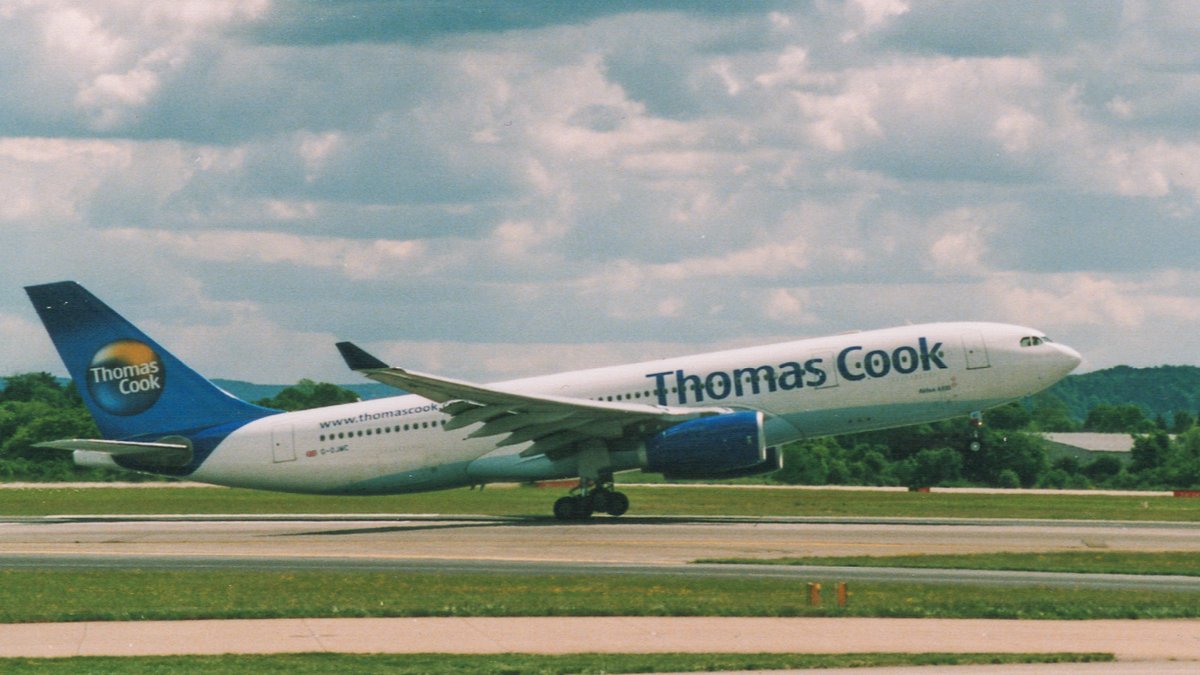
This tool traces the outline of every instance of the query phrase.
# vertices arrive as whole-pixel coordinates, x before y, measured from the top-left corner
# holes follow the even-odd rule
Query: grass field
[[[706,559],[696,561],[709,563],[817,566],[880,567],[1029,571],[1093,574],[1127,574],[1200,576],[1200,555],[1194,552],[1071,551],[1067,552],[1014,553],[1006,552],[975,554],[873,556],[809,557],[790,557],[766,559],[744,558]]]
[[[643,515],[721,515],[766,516],[1005,518],[1200,522],[1200,499],[1088,495],[979,494],[711,488],[621,486],[631,500],[630,518]],[[523,487],[495,487],[482,490],[455,490],[411,495],[363,497],[295,495],[247,490],[198,488],[84,489],[40,488],[0,490],[0,516],[28,516],[87,514],[436,513],[548,517],[554,500],[566,490]]]
[[[515,616],[837,616],[1060,619],[1200,617],[1200,592],[1190,593],[1029,587],[1025,588],[897,583],[851,583],[849,606],[839,609],[830,597],[821,607],[809,607],[806,581],[821,581],[831,590],[834,579],[816,578],[803,580],[560,575],[515,577],[502,575],[364,572],[194,570],[190,571],[128,570],[85,571],[0,569],[0,623],[72,621],[296,617]]]
[[[236,672],[304,674],[342,672],[400,675],[500,673],[512,674],[605,673],[628,673],[826,668],[992,664],[1111,662],[1114,656],[1107,654],[855,654],[833,655],[792,654],[579,654],[559,656],[519,654],[489,655],[442,655],[438,654],[376,655],[322,654],[162,657],[81,657],[61,659],[0,659],[0,671],[7,673],[207,673],[220,674]]]

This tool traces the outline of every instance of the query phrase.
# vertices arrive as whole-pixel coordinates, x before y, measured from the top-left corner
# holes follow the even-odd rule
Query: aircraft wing
[[[554,458],[573,454],[583,443],[597,440],[608,443],[641,438],[688,420],[731,412],[730,408],[661,406],[626,402],[608,402],[577,398],[517,393],[482,385],[425,374],[389,366],[352,343],[342,342],[336,345],[349,367],[369,378],[444,404],[441,411],[451,416],[444,429],[452,430],[483,423],[467,437],[474,438],[509,434],[495,443],[499,447],[530,442],[531,446],[520,453],[523,457],[545,454]]]

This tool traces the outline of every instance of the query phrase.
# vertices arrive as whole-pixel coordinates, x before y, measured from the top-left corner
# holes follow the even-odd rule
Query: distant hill
[[[1143,408],[1151,419],[1158,415],[1169,418],[1174,411],[1186,411],[1195,415],[1200,409],[1200,366],[1164,366],[1149,368],[1134,368],[1126,366],[1117,367],[1068,377],[1047,391],[1065,403],[1071,416],[1082,421],[1090,409],[1100,404],[1111,405],[1133,403]]]

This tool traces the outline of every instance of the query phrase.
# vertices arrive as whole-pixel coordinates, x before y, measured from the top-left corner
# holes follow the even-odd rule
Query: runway
[[[223,555],[427,558],[679,564],[710,557],[753,557],[865,555],[1095,550],[1200,551],[1200,524],[1190,523],[894,518],[809,518],[673,517],[597,518],[589,522],[564,524],[549,518],[392,515],[276,516],[61,516],[0,518],[0,553],[170,555]]]
[[[412,515],[324,516],[173,516],[34,517],[0,519],[0,567],[42,568],[243,569],[386,570],[418,572],[532,574],[644,574],[682,576],[955,583],[1181,591],[1200,591],[1200,577],[838,567],[695,564],[703,558],[776,558],[786,556],[1096,550],[1200,552],[1200,524],[929,519],[717,518],[649,517],[564,524],[549,519]]]

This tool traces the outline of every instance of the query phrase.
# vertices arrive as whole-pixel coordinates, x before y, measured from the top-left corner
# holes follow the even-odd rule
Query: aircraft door
[[[296,460],[294,436],[294,428],[290,425],[275,427],[272,431],[272,448],[273,462],[278,463],[292,461]]]
[[[990,367],[990,361],[985,342],[981,334],[976,332],[963,334],[962,338],[966,360],[968,370],[982,369]]]

